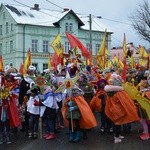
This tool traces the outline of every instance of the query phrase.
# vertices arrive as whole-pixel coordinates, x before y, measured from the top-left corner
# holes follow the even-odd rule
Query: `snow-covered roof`
[[[29,24],[33,25],[50,26],[54,26],[53,23],[57,22],[59,20],[68,13],[69,10],[64,12],[54,11],[49,10],[47,9],[43,9],[35,10],[35,9],[23,6],[20,6],[16,5],[18,6],[14,5],[16,6],[10,5],[12,6],[8,5],[4,5],[6,6],[6,8],[11,15],[18,24]]]
[[[56,11],[47,9],[43,9],[39,8],[39,10],[34,9],[29,7],[17,5],[5,5],[6,8],[10,14],[18,24],[29,24],[33,25],[48,26],[54,26],[54,24],[60,21],[67,13],[72,12],[74,13],[74,14],[77,18],[81,27],[81,29],[88,30],[89,30],[89,18],[87,17],[82,17],[82,16],[75,13],[73,11],[68,9],[69,10],[61,11]],[[102,31],[104,32],[107,27],[100,22],[100,19],[96,18],[92,18],[92,30],[97,31]],[[107,31],[107,32],[111,32],[108,28]]]
[[[102,23],[101,24],[101,20],[99,18],[93,17],[91,15],[92,20],[91,18],[91,27],[92,31],[103,31],[104,32],[106,28],[107,30],[107,32],[111,32],[113,31],[109,31],[111,30]],[[89,17],[84,17],[80,15],[77,16],[82,20],[85,25],[81,27],[82,29],[89,30],[89,25],[90,27],[89,22]]]

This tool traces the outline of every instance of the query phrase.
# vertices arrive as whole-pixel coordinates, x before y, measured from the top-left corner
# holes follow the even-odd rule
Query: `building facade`
[[[66,37],[65,32],[69,32],[77,37],[89,51],[92,45],[92,56],[96,56],[102,41],[106,27],[102,24],[98,18],[91,18],[96,20],[93,20],[90,25],[88,16],[84,18],[81,16],[76,14],[73,10],[65,9],[62,11],[53,11],[44,9],[40,9],[39,5],[35,4],[33,8],[26,7],[22,6],[5,5],[1,4],[0,9],[0,53],[3,58],[4,65],[9,65],[19,69],[21,63],[24,63],[25,57],[26,59],[27,50],[30,49],[32,54],[32,64],[37,67],[37,70],[41,72],[48,67],[48,51],[53,55],[54,51],[50,45],[58,33],[59,33],[61,37],[61,41],[64,47],[64,52],[67,53],[70,48],[70,45]],[[111,48],[111,36],[112,32],[107,29],[107,42],[108,50],[112,49]]]

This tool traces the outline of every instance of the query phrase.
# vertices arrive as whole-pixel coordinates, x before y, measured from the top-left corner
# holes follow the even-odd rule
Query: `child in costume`
[[[36,68],[34,66],[30,65],[28,68],[26,76],[24,77],[23,78],[20,84],[19,91],[19,106],[21,107],[20,110],[21,110],[23,106],[23,109],[25,105],[25,112],[23,113],[24,117],[24,120],[23,118],[21,124],[22,126],[21,131],[26,133],[27,136],[28,134],[29,126],[29,122],[28,118],[29,118],[27,111],[27,107],[26,105],[30,95],[26,92],[29,90],[30,90],[35,83],[34,84],[33,78],[35,78],[35,76]]]
[[[56,98],[57,94],[54,93],[55,89],[55,87],[45,86],[45,90],[43,94],[44,95],[43,100],[39,105],[44,106],[45,106],[44,111],[44,116],[46,124],[47,130],[48,133],[44,135],[43,136],[44,139],[49,140],[55,139],[55,126],[57,113],[58,107],[59,109]]]
[[[104,90],[104,88],[108,83],[108,81],[107,81],[110,77],[111,73],[107,74],[105,78],[101,76],[98,72],[95,72],[95,74],[97,79],[96,81],[92,81],[90,82],[96,86],[96,92],[92,99],[90,103],[90,108],[91,106],[92,111],[97,111],[101,113],[100,118],[101,116],[100,129],[99,134],[103,134],[108,130],[109,133],[113,133],[113,126],[111,120],[106,116],[105,112],[106,98],[106,94]]]
[[[64,124],[63,117],[61,111],[62,105],[65,98],[66,100],[66,94],[61,92],[56,95],[56,99],[59,109],[57,110],[56,123],[56,130],[60,128],[64,128]]]
[[[64,101],[62,109],[63,118],[64,118],[67,127],[68,125],[69,129],[69,142],[74,142],[76,143],[80,141],[81,137],[81,129],[90,129],[96,126],[97,124],[95,117],[92,112],[88,104],[85,100],[83,96],[84,93],[78,88],[76,87],[71,89],[71,95]]]
[[[14,128],[19,127],[20,123],[18,112],[16,104],[16,95],[13,93],[12,92],[13,88],[16,86],[16,82],[14,80],[14,83],[9,82],[9,80],[5,78],[3,74],[1,72],[0,79],[0,144],[3,144],[5,141],[8,145],[9,144],[11,143],[10,138],[10,128]]]
[[[149,129],[148,124],[148,118],[147,113],[143,110],[145,109],[143,109],[138,105],[137,105],[138,107],[140,119],[140,123],[141,123],[143,129],[143,133],[140,135],[140,139],[142,140],[146,140],[150,138],[149,130],[148,127]],[[141,80],[139,88],[140,92],[144,95],[145,93],[145,97],[149,98],[148,97],[147,95],[146,97],[146,91],[147,93],[149,88],[150,90],[149,85],[147,80],[147,76],[144,76]]]
[[[27,111],[29,114],[29,130],[28,137],[31,138],[37,138],[38,128],[40,114],[40,110],[38,105],[36,104],[39,103],[39,98],[40,88],[38,87],[34,87],[34,88],[30,90],[30,95],[29,99],[27,103]]]
[[[0,118],[1,116],[0,121],[0,144],[3,144],[5,141],[8,145],[9,144],[11,143],[10,138],[10,117],[9,104],[8,100],[4,99],[6,100],[0,100]]]
[[[114,143],[117,143],[122,142],[123,136],[121,136],[121,125],[133,122],[140,120],[139,119],[136,107],[133,101],[129,96],[123,89],[121,86],[106,85],[104,89],[107,93],[107,99],[105,108],[105,112],[108,118],[109,117],[111,119],[114,124]]]
[[[9,96],[10,96],[9,94],[10,90],[8,89],[6,89],[6,82],[7,82],[3,74],[1,72],[0,79],[0,144],[4,144],[2,143],[7,142],[7,144],[8,144],[12,143],[10,141],[10,114],[11,116],[10,111],[10,100]]]

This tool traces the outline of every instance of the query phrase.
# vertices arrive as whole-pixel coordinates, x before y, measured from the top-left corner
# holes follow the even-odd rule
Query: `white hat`
[[[123,87],[119,86],[107,85],[104,87],[104,91],[109,92],[115,91],[113,92],[122,91],[123,89]]]
[[[44,69],[43,72],[48,73],[50,70],[51,69]]]
[[[17,73],[9,73],[13,76],[17,76],[19,74]]]
[[[35,71],[36,69],[36,67],[32,65],[31,65],[27,68],[30,70],[31,70]]]
[[[6,65],[4,69],[5,73],[6,72],[11,68],[9,65]]]

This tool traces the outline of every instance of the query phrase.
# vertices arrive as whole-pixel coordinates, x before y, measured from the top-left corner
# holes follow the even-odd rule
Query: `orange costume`
[[[89,129],[97,126],[97,122],[95,117],[88,104],[85,100],[83,96],[75,96],[75,98],[74,99],[78,106],[79,110],[81,114],[80,124],[80,128],[85,129]],[[66,118],[66,112],[68,108],[67,107],[67,102],[71,99],[67,98],[64,102],[62,108],[62,114],[65,121],[65,123],[67,127],[69,126],[69,122]]]
[[[90,107],[94,113],[96,111],[101,112],[101,99],[99,97],[100,93],[101,94],[105,92],[101,90],[97,92],[93,97],[90,103]]]
[[[116,92],[112,97],[107,97],[106,103],[105,110],[106,115],[113,121],[115,125],[122,125],[127,123],[136,122],[134,121],[139,121],[139,117],[138,114],[137,109],[133,101],[125,91],[120,91]]]
[[[104,89],[105,85],[109,84],[108,79],[110,78],[111,74],[112,73],[106,74],[108,75],[104,78],[97,72],[96,71],[95,75],[97,79],[95,80],[97,81],[91,81],[91,84],[95,85],[97,87],[96,91],[97,90],[90,103],[90,107],[94,113],[96,111],[101,112],[101,106],[102,108],[101,99],[99,97],[100,95],[105,93]]]

